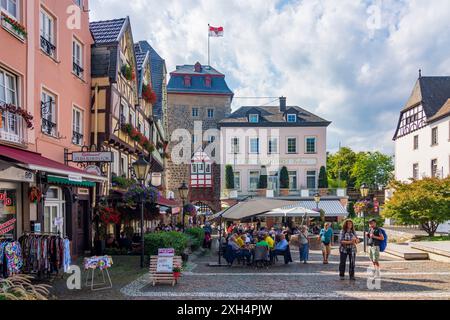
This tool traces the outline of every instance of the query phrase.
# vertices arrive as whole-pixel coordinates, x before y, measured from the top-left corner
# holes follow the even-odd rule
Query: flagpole
[[[210,24],[208,24],[208,66],[210,66]]]

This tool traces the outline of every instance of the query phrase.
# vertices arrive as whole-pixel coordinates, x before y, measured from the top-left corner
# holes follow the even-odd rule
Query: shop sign
[[[76,152],[72,153],[72,161],[75,162],[108,162],[110,163],[114,161],[112,152]]]
[[[35,223],[34,226],[34,232],[36,233],[40,233],[41,231],[41,223]]]
[[[14,230],[15,226],[16,219],[15,218],[8,221],[7,222],[0,225],[0,235],[2,235],[8,233],[13,230]]]
[[[69,181],[74,182],[83,182],[82,177],[77,175],[69,175],[68,178]]]
[[[89,195],[89,189],[85,188],[78,188],[78,194],[81,195]]]
[[[98,176],[100,176],[102,175],[102,171],[101,170],[98,166],[94,165],[89,165],[91,166],[86,167],[85,171],[90,174]]]
[[[4,193],[0,193],[0,202],[4,202],[2,203],[6,206],[11,206],[12,204],[12,199],[8,197],[6,192]]]
[[[157,271],[159,273],[169,273],[173,272],[173,260],[175,252],[175,250],[171,248],[167,248],[165,249],[160,249],[158,250]]]

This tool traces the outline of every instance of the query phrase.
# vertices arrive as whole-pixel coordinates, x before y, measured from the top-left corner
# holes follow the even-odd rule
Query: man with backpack
[[[368,239],[369,251],[369,257],[373,264],[374,268],[374,277],[380,277],[380,267],[379,263],[380,251],[381,251],[380,247],[383,246],[383,252],[385,247],[385,240],[384,231],[380,228],[377,227],[377,223],[375,219],[371,219],[369,222],[369,227],[370,227],[369,231],[367,235]]]

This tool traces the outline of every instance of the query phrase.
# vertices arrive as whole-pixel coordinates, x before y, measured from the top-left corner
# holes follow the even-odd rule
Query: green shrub
[[[260,175],[259,183],[258,188],[261,189],[267,189],[268,183],[268,176],[266,175]]]
[[[235,187],[234,182],[234,176],[233,167],[230,165],[226,165],[225,170],[225,175],[226,189],[232,190]]]
[[[321,188],[325,189],[328,188],[328,181],[326,169],[323,165],[320,169],[319,177],[318,182],[318,187]]]
[[[105,250],[105,254],[108,255],[112,256],[116,255],[117,256],[124,255],[128,255],[128,250],[124,248],[120,249],[121,248],[106,248]]]
[[[283,166],[280,172],[280,188],[283,189],[288,189],[289,187],[289,173],[287,167]]]
[[[355,228],[356,231],[363,231],[364,229],[364,219],[361,217],[355,217],[353,218],[349,218],[353,221]],[[366,216],[365,220],[366,224],[366,230],[368,230],[368,224],[369,220],[374,219],[372,218],[376,219],[378,228],[379,227],[383,227],[385,222],[384,218],[383,218],[379,216]],[[342,230],[343,222],[343,221],[339,223],[339,230]]]
[[[203,243],[205,237],[205,233],[203,229],[201,228],[195,227],[197,228],[190,228],[185,231],[185,232],[190,238],[190,244],[192,251],[194,251],[201,247]]]
[[[171,248],[175,249],[176,255],[181,255],[189,245],[190,240],[188,235],[178,232],[172,231],[174,232],[159,232],[146,234],[144,238],[145,244],[145,253],[148,255],[157,255],[160,248]]]

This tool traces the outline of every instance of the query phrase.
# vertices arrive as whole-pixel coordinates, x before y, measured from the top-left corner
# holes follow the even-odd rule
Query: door
[[[89,231],[88,227],[89,223],[88,215],[89,211],[89,201],[85,200],[78,200],[77,217],[77,222],[76,220],[77,226],[77,249],[76,247],[77,254],[83,254],[87,249],[89,242]]]

